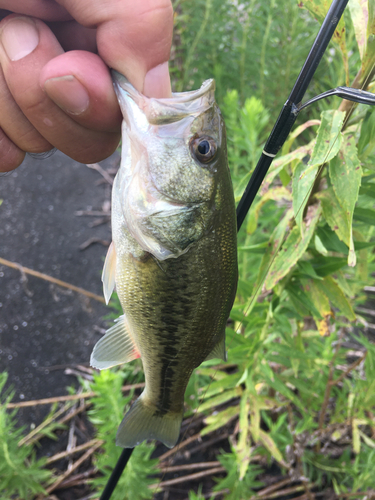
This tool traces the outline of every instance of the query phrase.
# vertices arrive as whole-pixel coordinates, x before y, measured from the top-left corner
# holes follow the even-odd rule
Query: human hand
[[[91,163],[99,161],[110,155],[118,145],[120,137],[121,116],[108,67],[123,73],[138,90],[151,97],[169,97],[171,90],[167,63],[172,39],[173,14],[170,0],[28,0],[19,3],[12,0],[0,0],[0,172],[12,170],[21,164],[26,152],[37,153],[48,151],[55,147],[77,161]]]

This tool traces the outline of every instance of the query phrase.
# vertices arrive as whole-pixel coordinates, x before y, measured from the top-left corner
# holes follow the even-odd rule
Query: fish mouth
[[[213,106],[215,102],[214,96],[215,88],[215,82],[212,78],[204,81],[199,89],[185,92],[174,92],[170,98],[150,98],[143,95],[132,86],[125,76],[112,69],[112,75],[115,91],[119,100],[120,104],[128,97],[132,99],[144,113],[149,123],[155,125],[159,125],[171,123],[178,121],[188,116],[197,116]]]

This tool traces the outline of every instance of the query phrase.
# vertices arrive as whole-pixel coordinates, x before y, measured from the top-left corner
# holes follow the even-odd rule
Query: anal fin
[[[222,359],[226,362],[227,358],[225,347],[225,333],[216,345],[215,345],[213,349],[206,358],[205,361],[210,359],[214,359],[219,358],[217,359]]]
[[[103,290],[104,297],[107,305],[109,301],[114,289],[115,283],[116,261],[116,253],[113,241],[112,241],[108,249],[104,265],[102,274]]]
[[[91,366],[98,369],[104,369],[131,361],[140,357],[140,355],[132,337],[130,331],[125,315],[122,315],[117,319],[115,323],[96,344],[91,355],[90,362]]]

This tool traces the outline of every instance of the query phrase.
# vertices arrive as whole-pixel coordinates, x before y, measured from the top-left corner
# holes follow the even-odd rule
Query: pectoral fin
[[[140,354],[131,335],[125,314],[117,319],[115,325],[110,328],[106,333],[103,338],[99,340],[95,346],[91,355],[90,362],[91,366],[98,369],[104,369],[134,360],[140,357]]]
[[[102,274],[103,290],[104,297],[107,305],[109,301],[114,289],[115,283],[116,259],[116,253],[115,248],[113,242],[111,242],[110,246],[109,246],[104,265]]]
[[[218,358],[223,360],[226,361],[227,359],[225,348],[225,335],[223,335],[222,339],[215,345],[213,349],[206,358],[205,360],[214,359]]]

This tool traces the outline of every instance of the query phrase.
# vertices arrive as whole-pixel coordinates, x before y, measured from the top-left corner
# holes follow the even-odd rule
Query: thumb
[[[171,92],[168,62],[172,40],[173,24],[173,10],[170,0],[57,0],[79,23],[85,26],[97,28],[97,45],[99,54],[107,65],[125,75],[135,88],[151,97],[168,97]]]

